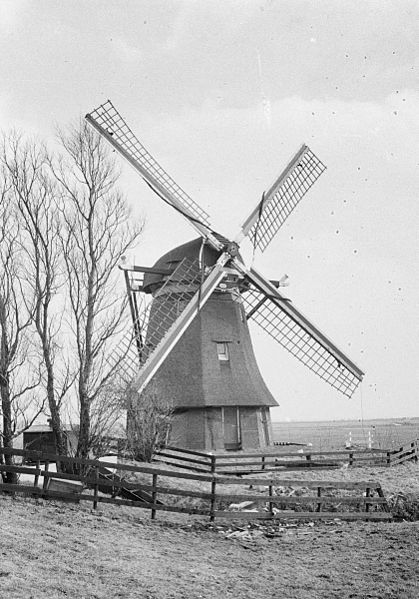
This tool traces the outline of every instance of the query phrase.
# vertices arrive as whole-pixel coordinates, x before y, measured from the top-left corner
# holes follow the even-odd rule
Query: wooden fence
[[[154,453],[153,462],[161,463],[183,469],[204,473],[215,473],[216,469],[216,455],[210,453],[194,450],[185,449],[172,446],[166,446]]]
[[[392,516],[379,483],[375,481],[363,481],[355,482],[283,480],[277,477],[241,478],[213,473],[209,474],[182,472],[162,469],[153,465],[141,466],[92,460],[86,460],[22,450],[10,451],[0,450],[1,452],[35,462],[33,467],[24,464],[0,465],[0,472],[10,472],[33,477],[32,484],[22,484],[0,483],[0,492],[16,493],[48,499],[59,499],[69,501],[90,501],[95,509],[101,502],[150,509],[151,518],[155,519],[157,511],[164,511],[206,516],[212,521],[216,518],[271,520],[296,519],[343,519],[390,520]],[[51,461],[83,467],[85,475],[51,471]],[[129,499],[118,497],[123,489],[136,499]],[[245,502],[245,510],[240,504],[233,508],[233,502]],[[103,476],[103,469],[114,476]]]
[[[411,460],[418,461],[419,457],[419,438],[406,444],[397,450],[395,450],[386,453],[389,461],[389,465],[396,465]]]
[[[240,452],[218,453],[213,454],[168,446],[155,453],[154,461],[197,472],[224,474],[245,474],[253,472],[262,472],[288,470],[319,469],[328,469],[346,464],[350,466],[381,466],[386,467],[399,464],[411,460],[418,461],[419,453],[419,441],[415,440],[396,450],[370,449],[357,450],[351,449],[328,451],[314,451],[300,450],[296,452],[289,452],[279,451],[274,448],[266,452],[256,452],[250,453]]]

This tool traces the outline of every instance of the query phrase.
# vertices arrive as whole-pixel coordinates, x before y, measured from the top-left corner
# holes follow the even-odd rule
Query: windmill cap
[[[183,259],[187,258],[192,261],[199,259],[202,245],[203,238],[199,237],[175,248],[171,250],[158,259],[152,268],[158,270],[174,270]],[[167,277],[166,275],[149,272],[144,275],[143,291],[147,293],[151,293],[163,284]],[[212,266],[216,263],[220,253],[207,243],[205,243],[201,256],[204,265],[208,267]],[[227,245],[229,241],[220,235],[216,235],[218,239]],[[239,254],[238,258],[241,259]]]

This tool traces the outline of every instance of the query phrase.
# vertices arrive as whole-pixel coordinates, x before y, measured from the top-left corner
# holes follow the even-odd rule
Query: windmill
[[[125,362],[132,388],[140,399],[149,392],[151,381],[155,393],[171,402],[174,412],[170,442],[184,447],[206,449],[234,449],[266,446],[272,442],[269,408],[278,404],[266,386],[258,369],[251,342],[247,321],[251,319],[309,369],[342,394],[351,397],[363,377],[363,372],[291,303],[278,289],[280,282],[270,281],[254,268],[246,266],[239,252],[240,242],[249,237],[254,247],[264,251],[294,209],[326,168],[306,145],[302,146],[245,220],[235,238],[230,241],[212,229],[206,212],[172,179],[143,146],[109,100],[85,116],[87,121],[128,161],[157,195],[185,218],[198,234],[198,238],[172,250],[160,258],[153,267],[123,265],[134,325],[125,342],[132,358]]]

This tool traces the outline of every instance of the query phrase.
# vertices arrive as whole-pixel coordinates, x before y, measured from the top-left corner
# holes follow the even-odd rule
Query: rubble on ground
[[[246,542],[253,541],[263,538],[271,539],[281,537],[288,535],[305,535],[314,533],[316,527],[320,523],[311,521],[299,521],[297,522],[254,522],[246,524],[230,522],[225,524],[215,523],[196,522],[182,527],[192,531],[205,530],[211,531],[226,539]],[[341,519],[336,518],[332,520],[322,521],[322,526],[334,526],[336,527],[328,532],[332,533],[342,532],[342,528],[345,524]]]

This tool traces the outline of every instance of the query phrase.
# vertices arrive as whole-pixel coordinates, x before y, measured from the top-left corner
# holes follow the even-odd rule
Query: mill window
[[[218,342],[216,343],[217,349],[217,353],[219,361],[229,361],[229,352],[228,343],[224,342]]]

